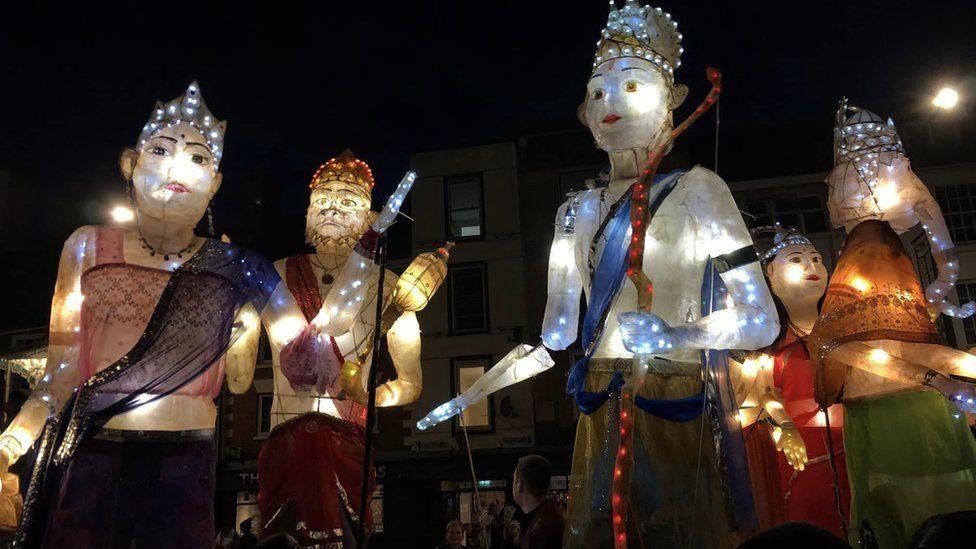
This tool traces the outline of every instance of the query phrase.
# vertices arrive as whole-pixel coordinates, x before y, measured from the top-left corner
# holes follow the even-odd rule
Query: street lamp
[[[950,87],[946,86],[941,88],[932,101],[932,104],[936,107],[945,110],[951,110],[956,106],[959,100],[959,95],[957,91]]]
[[[113,220],[118,223],[126,223],[130,222],[135,218],[134,213],[131,208],[119,205],[115,207],[111,210],[111,215]]]

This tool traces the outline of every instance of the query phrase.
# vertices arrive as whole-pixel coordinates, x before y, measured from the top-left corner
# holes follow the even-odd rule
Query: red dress
[[[781,392],[783,405],[794,421],[805,444],[809,462],[801,473],[791,467],[782,453],[778,453],[779,479],[787,520],[808,522],[829,530],[839,537],[844,538],[841,516],[846,520],[850,509],[850,496],[843,442],[843,410],[838,404],[829,409],[830,434],[835,454],[834,460],[840,497],[839,510],[834,488],[834,475],[831,468],[824,415],[820,412],[814,393],[815,366],[810,358],[806,344],[790,327],[783,341],[779,342],[774,362],[774,385]]]

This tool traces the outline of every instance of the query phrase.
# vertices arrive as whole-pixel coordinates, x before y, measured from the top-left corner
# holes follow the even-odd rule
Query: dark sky
[[[99,221],[108,204],[121,198],[122,183],[115,166],[120,149],[133,144],[155,101],[174,98],[196,78],[213,113],[230,121],[223,162],[224,184],[218,196],[218,224],[232,225],[244,181],[257,175],[272,183],[278,206],[300,215],[305,206],[305,184],[318,164],[348,146],[373,166],[381,185],[392,185],[406,168],[408,152],[502,140],[529,129],[572,127],[589,72],[595,41],[606,20],[606,1],[414,1],[393,2],[318,2],[300,9],[287,2],[261,2],[261,8],[242,8],[244,3],[164,2],[96,7],[101,2],[5,6],[0,28],[2,85],[0,93],[0,178],[3,215],[19,220],[22,238],[2,248],[56,249],[74,226]],[[976,12],[973,1],[718,2],[674,0],[659,4],[678,20],[686,51],[678,79],[691,85],[690,106],[705,93],[704,67],[711,64],[724,70],[726,84],[721,105],[723,132],[747,136],[742,142],[758,162],[777,151],[777,143],[764,136],[764,129],[786,123],[830,120],[836,101],[843,93],[877,111],[898,116],[918,107],[941,81],[953,82],[975,94]],[[55,265],[38,272],[30,290],[49,295]],[[797,140],[829,141],[829,134],[796,136]]]

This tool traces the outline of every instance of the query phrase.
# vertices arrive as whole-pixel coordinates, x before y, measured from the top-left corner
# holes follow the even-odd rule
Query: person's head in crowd
[[[803,522],[787,522],[764,531],[752,538],[739,545],[739,549],[780,549],[784,548],[795,549],[834,549],[850,548],[849,545],[826,530],[815,525]]]
[[[910,545],[911,549],[923,549],[949,547],[961,547],[968,546],[972,541],[973,534],[976,530],[976,510],[967,510],[935,515],[923,522],[914,535]]]
[[[455,549],[460,547],[464,539],[464,527],[461,521],[457,519],[454,519],[447,524],[445,532],[445,541],[450,548]]]
[[[253,518],[247,518],[240,523],[240,531],[241,535],[253,535]]]
[[[547,459],[539,455],[529,455],[520,459],[514,472],[512,490],[514,500],[525,513],[529,513],[537,507],[544,501],[550,485],[551,465]]]

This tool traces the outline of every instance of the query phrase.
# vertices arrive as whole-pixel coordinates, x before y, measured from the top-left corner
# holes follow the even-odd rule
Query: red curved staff
[[[647,206],[647,183],[652,182],[662,159],[676,138],[716,102],[721,91],[721,72],[714,68],[707,68],[706,75],[713,86],[707,96],[691,115],[671,132],[667,139],[656,149],[648,153],[648,162],[634,186],[631,201],[631,220],[632,234],[629,250],[627,275],[636,287],[638,295],[638,310],[651,312],[653,284],[643,271],[643,261],[646,226],[650,221]],[[634,460],[631,450],[633,435],[633,423],[630,417],[633,410],[632,387],[627,386],[622,390],[618,419],[619,437],[612,482],[612,526],[615,549],[627,549],[626,524],[627,510],[627,499],[624,494],[628,492]]]
[[[628,276],[636,287],[638,294],[638,310],[650,312],[653,292],[653,284],[643,271],[643,261],[646,226],[649,221],[647,207],[647,183],[652,182],[662,160],[677,137],[685,131],[690,125],[715,104],[721,92],[721,73],[718,69],[709,67],[706,71],[706,75],[712,86],[708,94],[691,115],[672,131],[670,135],[657,149],[648,152],[648,163],[635,184],[631,199],[631,219],[632,235],[629,251]]]

